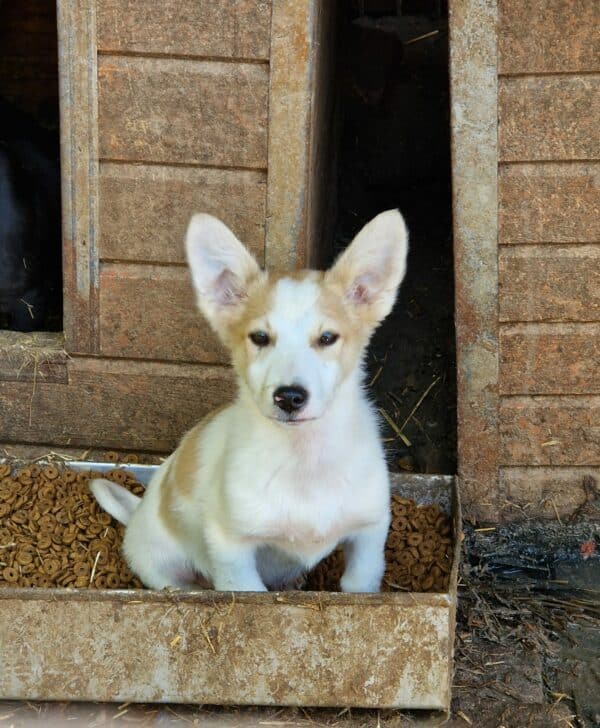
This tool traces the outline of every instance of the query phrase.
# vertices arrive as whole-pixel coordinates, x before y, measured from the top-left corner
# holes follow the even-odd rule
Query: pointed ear
[[[408,249],[408,234],[403,217],[398,210],[390,210],[380,214],[364,226],[348,247],[340,256],[325,276],[328,281],[341,288],[348,304],[355,308],[356,312],[374,325],[382,321],[392,309],[397,293],[398,288],[405,275]]]
[[[249,283],[261,272],[258,263],[226,225],[209,214],[194,214],[189,224],[185,241],[186,252],[199,307],[209,322],[214,326],[224,316],[234,315],[247,296]]]

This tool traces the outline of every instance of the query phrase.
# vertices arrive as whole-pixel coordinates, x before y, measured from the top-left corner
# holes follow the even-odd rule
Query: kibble
[[[0,587],[50,587],[104,589],[124,589],[141,588],[142,584],[131,572],[121,554],[124,526],[100,509],[89,489],[89,480],[98,474],[35,464],[14,472],[8,463],[0,464]],[[385,591],[403,590],[441,592],[447,591],[452,561],[451,521],[437,505],[419,506],[412,501],[393,494],[391,503],[392,521],[386,545],[386,570],[382,586]],[[305,589],[338,591],[345,564],[342,550],[338,549],[308,574]],[[128,471],[116,468],[103,476],[127,488],[136,495],[143,495],[144,489]],[[110,460],[116,463],[119,455],[112,452]]]
[[[89,489],[90,472],[79,472],[50,465],[43,467],[35,464],[13,472],[9,464],[0,464],[0,586],[23,587],[114,588],[129,589],[142,587],[141,582],[131,573],[121,554],[121,549],[124,527],[99,508]],[[137,495],[141,495],[144,489],[128,472],[116,469],[102,476],[119,483]]]
[[[443,592],[448,591],[453,551],[451,533],[451,521],[436,504],[421,506],[394,493],[391,504],[392,520],[386,544],[386,569],[382,586],[383,591],[409,590],[423,592]],[[344,570],[344,557],[342,549],[338,549],[308,574],[306,588],[313,590],[339,591],[339,582]]]

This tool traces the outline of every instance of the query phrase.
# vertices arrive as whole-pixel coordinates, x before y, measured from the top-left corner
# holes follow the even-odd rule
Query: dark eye
[[[319,346],[324,347],[333,345],[338,339],[339,335],[332,332],[326,331],[321,334],[318,340]]]
[[[265,331],[259,330],[250,333],[249,336],[250,340],[257,346],[262,348],[267,346],[270,342],[270,337]]]

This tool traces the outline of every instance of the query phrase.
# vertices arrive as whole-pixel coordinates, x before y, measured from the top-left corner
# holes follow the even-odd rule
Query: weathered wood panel
[[[79,461],[84,460],[92,462],[112,462],[115,448],[101,448],[93,446],[71,447],[62,445],[58,446],[48,442],[28,444],[0,442],[0,449],[6,457],[23,461],[30,462],[39,458],[47,458],[50,449],[58,455],[64,457],[65,461],[70,459]],[[120,457],[124,458],[127,454],[135,454],[145,464],[160,464],[163,460],[165,454],[160,452],[148,453],[139,448],[120,450]]]
[[[0,590],[0,699],[5,700],[59,700],[184,703],[228,705],[300,705],[424,709],[450,712],[455,613],[457,600],[456,572],[453,567],[448,594],[401,593],[358,594],[291,592],[240,593],[166,590],[4,589]],[[260,720],[261,712],[253,711],[255,718],[227,721],[231,725],[276,725],[288,722]],[[222,723],[208,719],[205,725]]]
[[[315,12],[310,3],[293,0],[278,0],[273,7],[271,35],[268,184],[265,259],[270,268],[285,270],[306,266],[308,255],[307,227],[308,223],[308,196],[310,149],[309,139],[315,62],[310,50],[315,30]]]
[[[558,322],[578,321],[587,322],[600,321],[600,245],[590,246],[572,246],[566,247],[543,245],[502,246],[499,255],[499,315],[501,321],[519,321]]]
[[[268,59],[271,4],[271,0],[229,0],[225,3],[207,0],[130,0],[97,0],[98,46],[101,50],[212,57]]]
[[[600,394],[599,364],[600,360],[600,324],[544,324],[532,323],[501,326],[500,334],[500,386],[502,394]]]
[[[585,477],[590,476],[600,483],[600,468],[595,467],[573,468],[554,467],[516,467],[502,468],[500,472],[500,487],[505,496],[505,507],[502,513],[509,518],[516,518],[524,514],[528,517],[546,517],[556,521],[557,511],[560,517],[570,516],[577,508],[585,503],[586,495],[583,483]]]
[[[64,348],[64,337],[62,333],[54,332],[42,332],[24,333],[4,330],[0,332],[0,380],[9,381],[29,382],[38,381],[67,383],[67,364],[68,358]]]
[[[226,367],[185,366],[78,358],[69,361],[69,385],[53,384],[38,380],[34,389],[31,383],[0,382],[0,442],[45,443],[75,447],[89,446],[167,452],[174,448],[182,434],[213,408],[229,398],[235,389],[231,370]]]
[[[101,259],[160,262],[185,262],[183,239],[190,216],[195,212],[208,212],[222,219],[252,251],[262,264],[264,255],[264,227],[266,196],[266,173],[259,171],[227,170],[101,163],[99,186],[99,254]]]
[[[596,71],[600,70],[600,27],[597,2],[593,0],[535,0],[531,2],[520,0],[499,0],[499,71],[503,74],[527,73]]]
[[[570,466],[591,465],[600,466],[600,397],[511,397],[503,399],[500,410],[501,462],[505,465],[553,465]]]
[[[97,108],[97,56],[95,44],[95,21],[93,3],[81,0],[60,0],[58,8],[61,156],[63,248],[64,319],[65,347],[69,353],[97,353],[97,251],[96,247],[97,213],[98,133]]]
[[[183,361],[198,361],[211,363],[228,362],[228,356],[197,310],[188,270],[183,267],[160,267],[145,265],[118,265],[104,264],[101,269],[100,284],[100,332],[101,354],[110,356]]]
[[[575,163],[537,164],[526,163],[522,164],[499,165],[499,241],[504,244],[521,243],[539,243],[600,242],[600,163]]]
[[[99,60],[99,140],[101,157],[118,160],[223,166],[267,168],[267,147],[268,66],[260,64],[227,63],[169,59],[101,56]]]
[[[499,117],[499,143],[500,161],[567,160],[592,160],[600,158],[600,136],[598,132],[598,119],[600,115],[600,76],[561,76],[546,77],[502,77],[499,81],[498,113]]]
[[[453,222],[456,288],[458,462],[462,494],[472,516],[485,519],[498,515],[498,314],[498,278],[497,259],[498,207],[497,190],[498,168],[497,125],[497,10],[495,2],[483,3],[477,0],[449,3],[452,149]]]

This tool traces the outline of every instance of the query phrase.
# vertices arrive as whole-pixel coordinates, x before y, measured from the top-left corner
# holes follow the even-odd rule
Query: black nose
[[[301,386],[293,385],[295,386],[282,386],[276,389],[273,396],[274,403],[282,410],[288,413],[301,409],[305,404],[308,399],[308,392]]]

